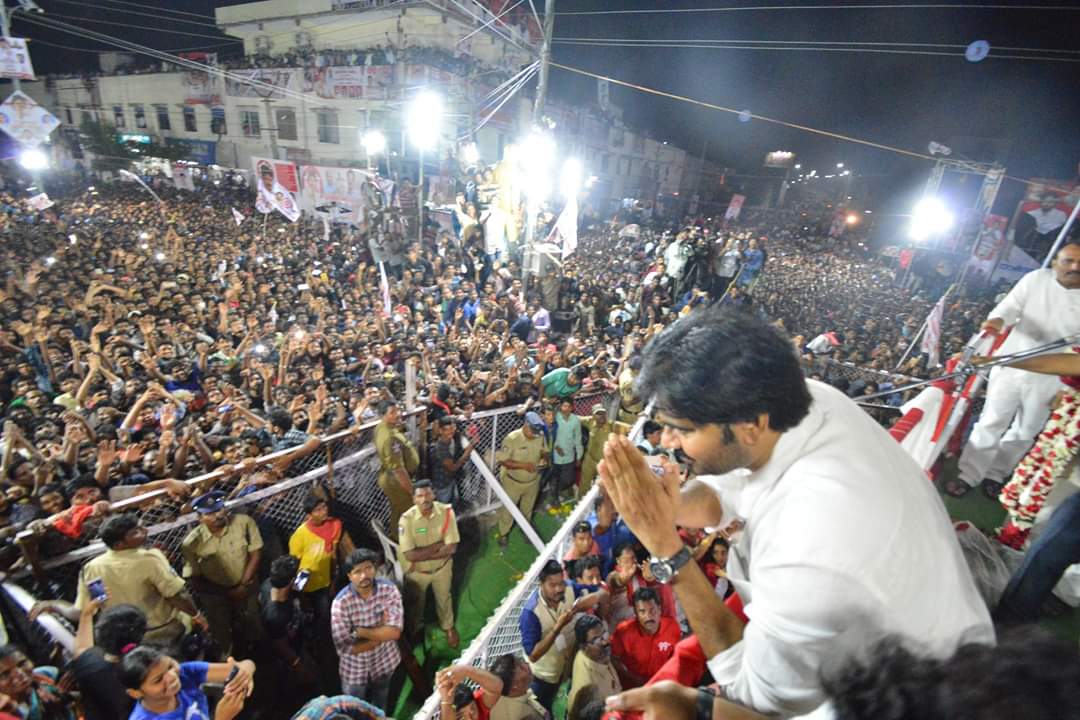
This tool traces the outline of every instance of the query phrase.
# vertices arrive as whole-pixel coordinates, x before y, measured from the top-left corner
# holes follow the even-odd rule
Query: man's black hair
[[[578,646],[583,647],[586,643],[588,633],[595,628],[599,627],[603,627],[603,621],[594,615],[584,614],[578,618],[574,625],[574,634]]]
[[[268,420],[272,427],[279,429],[283,433],[287,432],[292,429],[293,425],[292,416],[287,409],[279,406],[274,406],[268,412]]]
[[[583,573],[588,569],[601,567],[601,558],[596,555],[590,555],[579,559],[572,561],[572,570],[571,575],[576,579],[580,578]]]
[[[542,583],[549,577],[553,575],[564,575],[564,568],[557,560],[549,559],[540,570],[538,581]]]
[[[430,479],[422,478],[417,480],[412,483],[412,492],[414,493],[419,490],[426,489],[433,489],[433,485]]]
[[[642,437],[647,436],[663,429],[661,425],[655,421],[650,419],[644,423],[642,431]]]
[[[295,578],[298,571],[300,562],[299,559],[291,555],[283,555],[273,560],[270,566],[269,577],[271,586],[276,589],[281,589],[290,585]]]
[[[489,666],[488,670],[502,681],[502,695],[507,695],[513,682],[513,678],[520,660],[517,656],[511,653],[507,653],[499,656],[494,659]]]
[[[661,602],[659,595],[655,589],[651,587],[641,587],[634,592],[633,599],[633,604],[636,604],[640,602],[653,602],[659,606]]]
[[[138,516],[133,513],[124,513],[107,518],[100,527],[98,536],[108,548],[112,548],[123,541],[128,533],[138,527],[140,523]]]
[[[378,569],[382,557],[376,552],[367,548],[357,548],[346,557],[344,567],[345,571],[349,572],[360,564],[370,562]]]
[[[694,312],[678,321],[654,338],[646,348],[636,390],[638,397],[655,398],[657,409],[700,425],[756,421],[761,414],[768,414],[769,428],[780,433],[797,426],[809,412],[811,398],[799,361],[788,340],[777,329],[749,313],[720,307]]]
[[[317,507],[321,504],[325,504],[329,507],[328,501],[323,497],[314,493],[309,493],[304,499],[302,507],[305,514],[309,514]]]

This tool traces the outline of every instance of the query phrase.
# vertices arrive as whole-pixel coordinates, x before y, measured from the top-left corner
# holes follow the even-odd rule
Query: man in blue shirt
[[[586,519],[593,529],[593,537],[600,549],[603,562],[602,573],[605,578],[614,567],[614,549],[626,541],[636,546],[640,543],[620,517],[614,505],[606,495],[602,494],[595,501],[594,510]]]
[[[573,411],[573,403],[568,397],[560,401],[555,423],[553,461],[554,505],[562,505],[562,492],[574,488],[583,453],[581,423],[578,417]]]

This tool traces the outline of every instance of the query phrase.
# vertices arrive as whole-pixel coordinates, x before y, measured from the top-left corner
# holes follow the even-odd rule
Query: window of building
[[[116,128],[122,128],[126,127],[126,123],[124,110],[122,106],[117,105],[113,107],[114,117],[114,124]]]
[[[211,107],[211,132],[220,136],[227,134],[227,123],[224,107]]]
[[[610,168],[610,155],[605,152],[602,156],[601,169],[604,174],[608,173]]]
[[[261,133],[260,119],[258,110],[242,109],[240,113],[242,132],[245,137],[259,137]]]
[[[133,111],[135,119],[135,124],[136,128],[144,129],[147,128],[147,121],[143,105],[133,105]]]
[[[66,108],[65,111],[67,124],[71,125],[74,123],[73,118],[73,114],[71,108]]]
[[[291,108],[275,108],[274,113],[278,139],[283,140],[298,140],[296,116],[295,110]]]
[[[197,132],[197,121],[195,107],[186,105],[183,107],[184,129],[188,132]]]
[[[340,142],[338,121],[336,112],[332,110],[316,110],[318,121],[318,142],[336,144]]]
[[[163,131],[167,131],[171,130],[171,125],[168,107],[165,105],[157,105],[155,108],[158,126],[159,130]]]

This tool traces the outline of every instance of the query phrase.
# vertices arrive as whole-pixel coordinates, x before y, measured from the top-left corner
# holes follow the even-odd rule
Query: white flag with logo
[[[578,210],[576,197],[570,197],[564,209],[547,239],[547,242],[562,245],[562,258],[566,258],[576,250],[578,243],[577,231],[578,221]]]
[[[235,221],[238,226],[242,224],[246,218],[246,217],[235,208],[231,208],[232,214]]]
[[[172,167],[172,172],[174,184],[177,189],[182,189],[190,191],[194,191],[195,187],[190,169],[184,166],[174,164]]]
[[[920,351],[928,354],[927,369],[934,368],[940,365],[940,342],[945,304],[948,293],[946,292],[939,300],[931,311],[928,317]]]
[[[256,201],[256,209],[265,215],[275,209],[292,222],[296,222],[300,216],[300,211],[291,192],[286,189],[275,179],[271,188],[267,187],[264,181],[261,177],[258,181],[258,193]]]

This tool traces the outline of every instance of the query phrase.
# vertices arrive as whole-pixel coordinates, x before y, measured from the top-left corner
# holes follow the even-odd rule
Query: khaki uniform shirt
[[[608,422],[601,427],[594,416],[581,418],[582,425],[586,427],[589,431],[589,439],[588,444],[585,450],[585,457],[591,460],[595,463],[599,463],[603,457],[603,449],[606,442],[610,435],[616,428],[616,423]]]
[[[412,572],[434,573],[450,562],[451,558],[444,558],[421,561],[411,563],[405,559],[405,552],[426,547],[441,541],[444,545],[458,544],[460,540],[455,514],[451,506],[436,501],[430,517],[425,517],[415,505],[402,515],[399,521],[399,553],[402,566],[407,569],[412,565]]]
[[[391,477],[396,469],[403,468],[411,477],[419,465],[419,457],[416,449],[403,432],[390,426],[381,420],[376,427],[374,434],[374,443],[380,462],[380,473]],[[398,478],[392,477],[395,482]]]
[[[621,410],[631,414],[636,415],[642,411],[644,406],[641,400],[636,397],[634,393],[634,383],[636,379],[636,373],[628,368],[621,373],[618,379],[618,390],[620,397]]]
[[[171,598],[185,589],[185,582],[176,573],[160,550],[139,548],[118,551],[110,550],[91,560],[81,568],[77,592],[76,606],[81,609],[89,601],[88,582],[99,578],[103,580],[108,597],[102,608],[107,609],[119,604],[131,604],[143,610],[147,617],[147,629],[155,629],[179,618],[180,612],[167,602],[167,598]]]
[[[546,452],[544,437],[541,433],[537,433],[532,439],[526,438],[523,429],[517,429],[508,434],[504,439],[500,448],[496,453],[496,460],[501,464],[508,460],[517,463],[524,463],[539,464]],[[508,478],[519,483],[527,483],[537,481],[539,477],[539,472],[532,472],[522,469],[511,470],[502,465],[500,469],[500,478],[504,480]]]
[[[622,686],[617,674],[610,660],[603,663],[597,662],[589,658],[583,650],[578,650],[573,663],[571,685],[567,701],[568,712],[573,707],[579,692],[590,685],[596,686],[600,698],[606,698],[621,692]]]
[[[183,573],[185,578],[197,576],[223,588],[231,588],[241,583],[248,559],[248,554],[260,550],[263,546],[261,535],[253,519],[249,515],[238,514],[231,517],[223,533],[217,537],[204,525],[200,524],[185,537],[181,545],[181,553],[185,562]]]
[[[533,694],[530,689],[524,695],[515,697],[501,696],[490,710],[489,720],[543,720],[547,716],[546,711]]]

